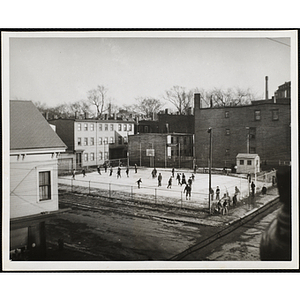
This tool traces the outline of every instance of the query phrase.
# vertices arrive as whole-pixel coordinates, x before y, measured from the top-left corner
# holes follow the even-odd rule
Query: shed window
[[[244,160],[240,160],[240,165],[244,165]]]
[[[247,165],[252,165],[252,160],[247,160]]]
[[[40,201],[47,200],[51,199],[51,186],[50,171],[47,171],[43,172],[39,172],[39,199]]]

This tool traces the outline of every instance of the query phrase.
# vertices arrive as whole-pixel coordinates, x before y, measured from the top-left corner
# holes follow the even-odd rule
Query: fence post
[[[131,202],[133,199],[133,186],[131,186]]]
[[[156,205],[157,195],[157,189],[155,187],[155,203]]]
[[[90,195],[90,180],[89,183],[89,190],[88,195]]]
[[[109,183],[109,198],[111,198],[111,183]]]
[[[73,193],[73,179],[71,179],[71,190]]]

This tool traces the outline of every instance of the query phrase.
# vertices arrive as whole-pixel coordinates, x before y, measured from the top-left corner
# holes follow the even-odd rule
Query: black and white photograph
[[[2,218],[4,226],[2,238],[3,269],[9,271],[57,271],[204,270],[291,270],[299,268],[298,123],[298,38],[296,30],[123,30],[75,31],[66,30],[28,31],[2,31],[2,54],[3,202]]]

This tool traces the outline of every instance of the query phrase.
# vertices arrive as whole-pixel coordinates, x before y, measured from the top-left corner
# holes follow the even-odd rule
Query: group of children
[[[223,215],[228,213],[228,210],[229,206],[236,206],[237,202],[238,195],[240,194],[240,190],[235,185],[235,192],[233,197],[231,201],[231,199],[227,190],[226,192],[220,200],[220,190],[219,186],[217,186],[216,191],[216,199],[214,200],[219,200],[218,201],[217,203],[213,203],[212,208],[212,213],[218,213]],[[214,190],[212,188],[210,191],[210,195],[212,202],[214,199]]]

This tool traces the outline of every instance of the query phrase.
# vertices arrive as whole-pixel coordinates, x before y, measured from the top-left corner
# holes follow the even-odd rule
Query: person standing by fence
[[[99,165],[97,168],[97,171],[100,176],[101,174],[101,170]]]
[[[129,167],[126,168],[126,174],[128,178],[129,176]]]
[[[252,197],[256,196],[255,195],[255,185],[253,181],[252,180],[251,187],[252,193]]]
[[[217,186],[216,193],[216,200],[219,200],[220,198],[220,191],[219,186]]]
[[[75,181],[75,169],[73,169],[72,173],[72,177]]]
[[[86,174],[85,169],[82,169],[83,178],[84,176],[85,178]]]
[[[185,174],[183,172],[182,174],[182,178],[181,185],[186,184]]]
[[[188,184],[187,183],[184,189],[184,193],[186,193],[186,200],[188,200],[188,197],[190,201],[191,195],[191,186]]]
[[[135,166],[135,173],[137,173],[137,165],[135,164],[134,168]]]
[[[174,179],[174,176],[175,170],[173,166],[172,171],[172,176]]]
[[[110,172],[109,176],[112,176],[113,170],[112,165],[110,168]]]

